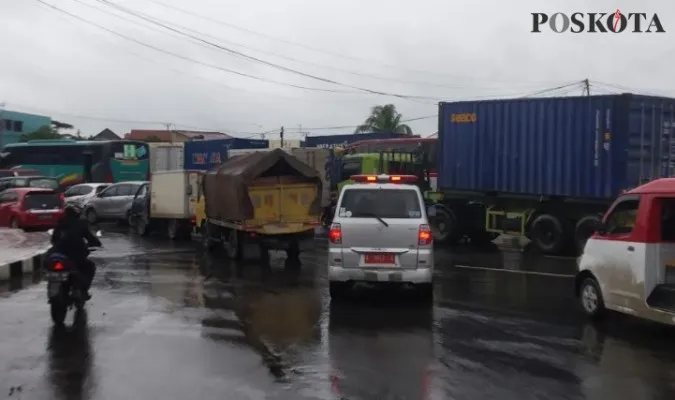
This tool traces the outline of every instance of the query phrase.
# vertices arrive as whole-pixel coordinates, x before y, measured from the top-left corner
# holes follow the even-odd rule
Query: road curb
[[[44,256],[47,250],[38,250],[35,254],[26,258],[9,263],[0,264],[0,281],[21,278],[24,274],[28,274],[41,269],[42,268]]]

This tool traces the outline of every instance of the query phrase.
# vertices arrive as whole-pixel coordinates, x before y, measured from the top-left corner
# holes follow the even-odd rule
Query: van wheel
[[[580,303],[583,311],[589,318],[598,318],[605,312],[605,306],[601,291],[597,282],[594,278],[586,278],[582,283],[580,287],[579,296]]]
[[[224,244],[225,249],[227,254],[229,258],[238,261],[242,259],[242,252],[241,235],[239,231],[235,229],[228,230],[228,235],[227,240]]]
[[[541,214],[533,222],[530,231],[531,235],[531,239],[535,245],[542,253],[551,254],[558,254],[563,252],[566,246],[567,240],[567,235],[563,225],[559,218],[549,214]]]
[[[589,238],[593,235],[594,231],[594,226],[601,222],[601,218],[596,215],[590,215],[592,216],[587,216],[578,221],[575,228],[575,232],[574,236],[575,246],[578,254],[582,253]]]

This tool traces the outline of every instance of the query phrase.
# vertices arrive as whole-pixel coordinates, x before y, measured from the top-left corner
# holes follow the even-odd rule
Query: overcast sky
[[[318,129],[323,127],[354,126],[362,122],[373,105],[394,103],[405,118],[435,116],[438,102],[477,98],[516,97],[590,78],[593,94],[630,90],[675,95],[673,68],[675,41],[675,1],[567,1],[439,0],[249,0],[41,0],[85,20],[76,19],[33,0],[0,0],[0,103],[6,103],[6,109],[45,114],[76,125],[87,136],[108,127],[121,135],[133,128],[164,128],[163,123],[172,123],[176,129],[218,130],[243,137],[284,126],[289,133],[300,128],[313,134],[351,133],[354,128]],[[666,34],[581,34],[531,33],[532,12],[613,12],[617,7],[626,12],[658,13]],[[425,136],[437,131],[435,117],[409,122],[415,132]],[[117,6],[193,36],[188,37],[126,13]],[[555,94],[581,94],[580,85],[551,92]],[[236,56],[227,50],[242,52],[277,67]],[[92,25],[88,21],[136,41],[132,41]],[[321,78],[314,79],[282,68]],[[228,70],[260,78],[256,79],[223,70]],[[372,94],[363,89],[391,94]],[[613,88],[600,83],[621,86]]]

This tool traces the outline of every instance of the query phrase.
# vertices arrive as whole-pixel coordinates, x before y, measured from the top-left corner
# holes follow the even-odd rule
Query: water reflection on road
[[[165,245],[161,242],[118,235],[104,237],[105,252],[97,253],[99,269],[84,325],[80,323],[61,331],[52,329],[44,297],[45,283],[20,282],[0,300],[0,386],[18,398],[60,399],[161,398],[165,399],[212,398],[245,399],[544,399],[675,399],[675,348],[672,329],[615,317],[600,325],[589,324],[578,312],[570,278],[560,277],[574,270],[574,260],[539,258],[514,251],[495,250],[439,252],[434,306],[426,308],[404,293],[364,292],[341,304],[331,303],[327,289],[324,246],[318,244],[314,252],[302,255],[303,268],[284,268],[283,256],[273,255],[270,269],[254,261],[234,265],[220,256],[202,256],[189,243]]]

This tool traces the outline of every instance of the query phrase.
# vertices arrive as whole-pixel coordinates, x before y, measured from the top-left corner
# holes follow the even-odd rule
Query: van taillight
[[[329,235],[329,241],[334,244],[341,244],[342,237],[341,226],[339,223],[333,223],[330,228]]]
[[[426,246],[431,244],[433,240],[433,238],[431,230],[429,225],[423,224],[419,226],[418,237],[418,244],[421,246]]]

